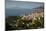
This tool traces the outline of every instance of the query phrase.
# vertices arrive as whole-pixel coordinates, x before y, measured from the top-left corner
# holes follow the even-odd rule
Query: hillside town
[[[10,16],[6,17],[6,23],[7,29],[11,29],[9,30],[13,29],[17,30],[18,28],[18,30],[23,29],[29,29],[40,28],[44,28],[44,13],[45,12],[41,11],[42,12],[38,11],[33,13],[30,15],[29,13],[26,17],[26,15],[22,16]]]

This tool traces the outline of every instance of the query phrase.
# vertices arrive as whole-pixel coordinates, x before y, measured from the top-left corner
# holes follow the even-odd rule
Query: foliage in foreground
[[[39,16],[41,17],[35,17],[36,20],[33,19],[35,18],[33,18],[29,20],[27,19],[28,20],[24,19],[20,19],[24,16],[12,16],[7,18],[6,19],[6,29],[11,29],[9,30],[14,29],[19,29],[17,30],[22,29],[32,29],[36,28],[34,29],[40,28],[44,28],[44,17]]]

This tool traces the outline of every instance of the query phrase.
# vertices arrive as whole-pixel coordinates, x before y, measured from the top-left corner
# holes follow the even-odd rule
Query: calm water
[[[44,5],[43,4],[43,3],[34,2],[30,2],[22,1],[14,1],[6,0],[6,11],[5,9],[6,14],[4,15],[9,16],[20,16],[25,15],[26,12],[26,14],[33,13],[31,12],[32,10],[30,9],[36,8]]]
[[[29,13],[31,14],[32,10],[30,9],[6,9],[5,13],[6,11],[6,16],[22,16],[26,14],[30,14]]]

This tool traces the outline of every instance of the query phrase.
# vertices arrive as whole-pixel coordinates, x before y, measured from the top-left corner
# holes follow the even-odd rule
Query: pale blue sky
[[[25,15],[25,12],[29,13],[30,12],[31,14],[32,9],[37,8],[41,6],[43,7],[44,4],[39,2],[32,2],[20,1],[16,1],[6,0],[6,11],[5,11],[7,16],[18,16]]]
[[[6,0],[6,8],[9,9],[13,8],[18,9],[30,9],[38,7],[43,6],[43,3],[39,3],[29,2],[21,2],[9,0]]]

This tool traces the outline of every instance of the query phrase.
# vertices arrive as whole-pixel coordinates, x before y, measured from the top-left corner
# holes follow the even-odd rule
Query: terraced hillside
[[[41,14],[38,13],[38,14],[34,13],[33,15],[28,15],[28,16],[9,16],[8,18],[6,18],[6,28],[11,30],[11,29],[34,29],[34,28],[43,28],[44,27],[44,17],[42,13]],[[35,15],[36,14],[36,15]],[[37,16],[36,15],[37,15]]]
[[[32,14],[29,13],[26,17],[26,14],[22,16],[6,16],[6,29],[9,30],[18,30],[29,29],[33,29],[44,28],[44,10],[42,9],[37,9],[39,10],[35,9],[36,10],[32,11]]]

